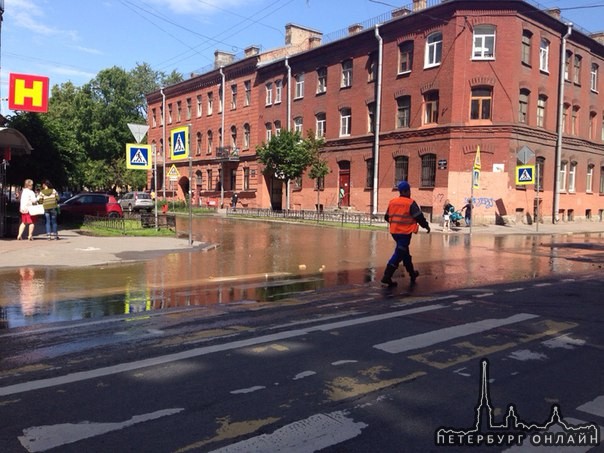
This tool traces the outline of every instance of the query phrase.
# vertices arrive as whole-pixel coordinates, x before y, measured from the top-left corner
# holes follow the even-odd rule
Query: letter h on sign
[[[9,77],[9,109],[16,110],[38,112],[47,112],[48,108],[49,86],[49,78],[42,76],[11,73]]]

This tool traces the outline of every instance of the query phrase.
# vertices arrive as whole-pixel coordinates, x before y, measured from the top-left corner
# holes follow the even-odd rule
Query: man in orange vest
[[[400,181],[397,187],[401,196],[390,200],[385,216],[385,220],[389,223],[389,230],[396,243],[396,247],[392,256],[388,262],[381,283],[390,286],[396,286],[397,283],[392,280],[393,275],[401,261],[409,274],[412,284],[420,274],[414,268],[409,250],[410,241],[413,233],[417,233],[419,228],[418,224],[430,233],[430,226],[416,202],[410,198],[410,184],[406,181]]]

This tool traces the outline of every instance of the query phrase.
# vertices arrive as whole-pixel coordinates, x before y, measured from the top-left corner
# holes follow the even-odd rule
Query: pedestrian
[[[236,192],[233,192],[233,194],[231,198],[231,207],[234,211],[236,208],[236,207],[238,200],[238,196]]]
[[[443,231],[447,232],[451,232],[451,214],[454,210],[453,206],[447,198],[443,206]]]
[[[58,233],[57,219],[59,209],[58,207],[59,195],[49,180],[45,180],[42,184],[42,189],[38,197],[38,202],[43,204],[44,208],[46,236],[49,241],[50,239],[59,240]]]
[[[473,207],[472,200],[473,199],[469,198],[467,203],[463,206],[461,210],[465,210],[464,219],[465,222],[467,227],[471,226],[472,212]]]
[[[21,222],[18,231],[17,240],[21,240],[26,227],[28,227],[28,239],[33,240],[34,225],[35,217],[29,214],[29,209],[30,207],[37,204],[37,199],[33,189],[34,185],[32,179],[26,179],[24,182],[23,188],[20,195],[20,206]]]
[[[430,226],[416,202],[410,196],[410,184],[406,181],[401,181],[397,186],[400,196],[390,201],[384,218],[389,224],[389,231],[396,244],[394,252],[387,264],[381,283],[390,286],[396,286],[396,282],[392,281],[392,276],[397,269],[401,261],[409,274],[412,284],[420,274],[414,268],[409,249],[412,234],[418,232],[418,225],[425,229],[430,233]]]
[[[344,187],[340,187],[338,193],[338,208],[340,208],[342,207],[342,203],[345,195],[345,191]]]

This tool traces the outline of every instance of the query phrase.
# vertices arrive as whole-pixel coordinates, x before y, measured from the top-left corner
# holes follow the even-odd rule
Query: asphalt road
[[[269,303],[180,308],[171,311],[105,318],[94,322],[65,323],[18,329],[0,334],[2,358],[0,370],[0,451],[121,452],[249,451],[326,452],[537,451],[529,440],[547,441],[550,431],[563,432],[581,424],[597,428],[600,442],[604,423],[603,358],[602,297],[604,286],[599,272],[594,273],[471,288],[417,297],[409,286],[391,291],[372,285],[332,288],[297,296],[277,305]],[[504,444],[472,446],[437,446],[439,427],[465,433],[465,442],[478,440],[469,434],[480,419],[482,432],[506,435]],[[517,424],[513,429],[500,429],[511,404],[519,421],[537,426],[530,431]],[[601,446],[587,445],[570,451],[600,451]],[[546,426],[558,412],[562,422]]]

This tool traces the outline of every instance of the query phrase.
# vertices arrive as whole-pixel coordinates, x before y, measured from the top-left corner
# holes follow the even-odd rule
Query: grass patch
[[[153,228],[142,228],[140,219],[122,219],[120,227],[108,225],[108,223],[104,221],[89,221],[84,225],[79,228],[79,231],[85,234],[97,236],[133,236],[156,237],[176,237],[176,231],[165,227],[157,229]]]

